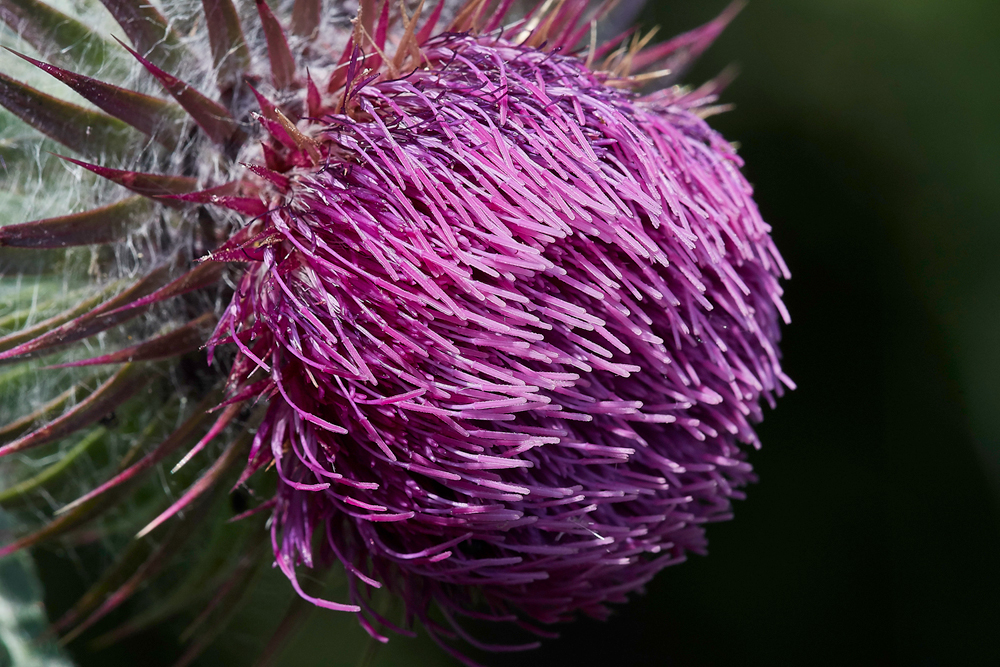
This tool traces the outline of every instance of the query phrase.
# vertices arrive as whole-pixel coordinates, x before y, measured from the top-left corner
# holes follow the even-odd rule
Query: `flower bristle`
[[[295,0],[287,17],[261,0],[248,9],[226,0],[203,0],[208,55],[176,31],[155,6],[131,0],[102,0],[133,45],[118,42],[147,75],[137,90],[13,52],[91,101],[100,111],[64,102],[0,73],[0,105],[81,157],[63,160],[136,194],[91,210],[0,227],[0,251],[94,247],[90,271],[102,286],[82,302],[58,295],[47,319],[0,337],[0,363],[54,361],[48,368],[84,378],[30,415],[0,429],[0,457],[17,453],[13,476],[29,449],[82,457],[94,444],[59,445],[78,432],[99,441],[108,415],[164,411],[174,423],[152,418],[106,479],[57,510],[46,525],[0,548],[0,554],[77,534],[133,494],[144,499],[129,526],[138,539],[55,629],[72,640],[121,605],[225,513],[225,490],[248,489],[258,506],[238,513],[241,538],[206,580],[215,586],[179,664],[189,664],[216,634],[263,559],[263,544],[301,598],[323,608],[354,612],[370,635],[382,639],[379,628],[419,624],[448,651],[468,661],[452,644],[500,650],[483,644],[464,630],[455,615],[522,624],[563,622],[580,613],[602,618],[661,569],[705,550],[704,523],[726,519],[753,473],[740,444],[760,445],[751,425],[791,382],[779,367],[779,322],[788,321],[778,281],[789,274],[754,203],[735,150],[705,123],[723,80],[692,90],[674,84],[740,9],[736,2],[712,23],[653,47],[653,33],[628,32],[602,45],[591,34],[613,3],[543,2],[522,18],[508,19],[512,1],[471,0],[458,6],[361,0],[352,23],[338,33],[323,24],[318,0]],[[33,0],[0,0],[0,17],[47,60],[59,41],[55,10]],[[296,567],[327,568],[339,562],[347,576],[349,600],[332,602],[300,585]],[[383,587],[404,601],[405,619],[398,623],[376,612],[371,591]],[[59,461],[3,496],[22,501],[69,467]],[[211,75],[213,89],[180,78],[182,60]],[[165,496],[146,478],[169,461],[173,483]],[[84,355],[72,346],[98,337],[113,349]],[[106,46],[106,40],[67,16],[79,39]],[[107,635],[113,639],[145,627],[137,621]],[[669,87],[641,95],[652,81]]]

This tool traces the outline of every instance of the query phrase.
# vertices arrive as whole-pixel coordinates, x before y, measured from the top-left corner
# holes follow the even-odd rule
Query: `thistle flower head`
[[[109,115],[62,106],[37,111],[40,93],[7,77],[0,79],[0,104],[84,155],[91,140],[59,128],[69,113],[86,114],[96,133],[115,139],[126,124],[171,150],[163,157],[151,143],[137,160],[164,173],[70,161],[138,195],[88,212],[0,228],[0,245],[37,248],[138,242],[150,250],[144,275],[42,324],[0,338],[0,359],[24,359],[103,332],[128,330],[144,312],[168,313],[179,325],[96,358],[71,360],[65,365],[125,364],[74,406],[50,405],[8,437],[0,456],[45,446],[93,424],[153,380],[141,367],[165,359],[182,369],[204,344],[211,365],[172,382],[198,403],[179,428],[63,510],[50,525],[5,547],[8,552],[82,525],[165,460],[182,473],[204,449],[212,452],[205,469],[146,523],[141,538],[173,525],[149,558],[162,560],[191,534],[177,512],[211,503],[222,484],[257,490],[246,554],[254,554],[267,530],[274,560],[301,596],[322,607],[354,611],[372,635],[393,624],[374,609],[372,590],[385,587],[405,601],[405,626],[419,620],[436,640],[459,636],[476,646],[455,615],[551,624],[584,613],[601,618],[664,567],[705,550],[704,523],[726,519],[753,474],[741,444],[759,445],[751,425],[787,384],[777,350],[784,265],[761,219],[733,148],[705,123],[722,81],[693,90],[673,85],[643,96],[635,91],[659,79],[668,82],[720,32],[735,8],[706,26],[652,48],[630,34],[599,47],[589,36],[606,7],[587,13],[583,2],[546,3],[522,19],[504,24],[510,4],[472,0],[441,27],[442,3],[424,19],[422,9],[363,1],[348,33],[321,29],[316,0],[297,0],[291,13],[292,40],[267,4],[257,1],[264,50],[250,48],[229,0],[205,0],[205,18],[220,95],[214,100],[167,71],[190,54],[154,8],[106,0],[132,42],[128,50],[174,101],[137,94],[32,59]],[[339,563],[347,574],[349,599],[332,601],[303,589],[297,572]],[[1,18],[26,22],[42,45],[53,38],[37,9],[15,13],[25,0],[0,0]],[[62,626],[87,627],[124,599],[120,592],[74,611]]]

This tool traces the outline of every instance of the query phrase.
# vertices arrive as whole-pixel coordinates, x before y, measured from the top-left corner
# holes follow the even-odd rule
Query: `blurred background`
[[[562,637],[531,653],[475,656],[491,666],[998,665],[1000,660],[1000,237],[1000,6],[995,0],[753,0],[686,79],[700,83],[734,62],[742,72],[722,98],[737,108],[711,121],[740,148],[761,209],[793,273],[786,299],[794,320],[784,339],[786,370],[799,385],[759,427],[764,448],[750,457],[761,479],[736,508],[736,520],[709,528],[710,555],[664,571],[649,588],[606,623],[583,621],[561,628]],[[292,666],[366,665],[388,667],[455,664],[425,640],[396,639],[369,655],[366,638],[348,614],[316,612],[277,664]],[[198,665],[249,665],[290,600],[284,585],[264,587]],[[177,656],[176,627],[168,626],[96,655],[74,644],[73,657],[79,665],[169,665]],[[706,22],[724,8],[725,0],[650,0],[638,19],[667,37]],[[49,608],[63,610],[84,590],[84,583],[58,552],[37,551]]]

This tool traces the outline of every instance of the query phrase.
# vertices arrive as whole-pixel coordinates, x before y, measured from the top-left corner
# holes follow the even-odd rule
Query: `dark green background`
[[[530,654],[478,656],[494,667],[649,665],[1000,665],[1000,515],[996,496],[1000,485],[1000,261],[1000,3],[990,0],[753,0],[688,77],[701,82],[735,61],[743,72],[723,97],[738,108],[712,121],[730,140],[738,141],[761,209],[794,275],[786,290],[793,321],[783,341],[788,372],[800,385],[759,428],[765,448],[750,457],[762,480],[736,508],[736,520],[709,529],[711,555],[662,572],[650,588],[606,623],[582,622],[564,628],[563,637]],[[318,613],[282,658],[283,665],[357,665],[365,641],[348,614]],[[262,594],[200,664],[243,665],[280,614],[287,596]],[[641,20],[672,35],[705,22],[724,7],[720,0],[651,0]],[[76,658],[87,665],[168,664],[178,651],[168,630],[140,638],[100,657],[79,649]],[[426,642],[399,639],[377,654],[375,666],[452,665]]]

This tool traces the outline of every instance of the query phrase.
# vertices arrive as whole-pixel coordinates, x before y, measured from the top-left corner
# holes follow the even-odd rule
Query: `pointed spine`
[[[121,471],[105,482],[79,498],[59,509],[55,514],[60,515],[71,512],[113,489],[131,481],[163,460],[168,456],[195,438],[212,416],[206,411],[218,401],[221,395],[218,391],[214,391],[200,401],[190,417],[158,445],[138,461]]]
[[[139,197],[132,197],[113,204],[81,213],[0,227],[0,246],[27,248],[60,248],[85,245],[110,243],[121,239],[131,230],[141,225],[150,210],[150,205]]]
[[[183,117],[183,111],[175,105],[160,99],[125,89],[42,62],[7,48],[12,53],[41,69],[71,88],[83,97],[105,112],[164,144],[168,149],[176,148],[179,138],[178,123]]]
[[[122,28],[128,38],[140,53],[158,66],[166,68],[171,68],[177,65],[183,56],[183,47],[178,36],[169,26],[162,14],[150,2],[136,2],[128,0],[100,0]]]
[[[99,427],[86,434],[75,446],[60,455],[57,461],[29,479],[0,491],[0,506],[6,509],[23,502],[26,496],[38,490],[53,486],[54,482],[62,477],[75,461],[104,437],[108,431],[103,427]]]
[[[491,19],[483,29],[484,33],[490,33],[499,28],[505,18],[509,12],[513,4],[514,0],[503,0],[493,13]]]
[[[215,194],[215,189],[204,191],[178,195],[171,195],[166,198],[180,201],[207,204],[229,209],[250,217],[258,217],[268,212],[269,208],[264,202],[254,198],[223,195]]]
[[[209,430],[181,459],[171,470],[171,474],[175,474],[182,468],[232,422],[235,417],[238,416],[243,407],[243,402],[236,402],[225,407],[219,417]]]
[[[28,328],[14,332],[0,338],[0,354],[39,337],[56,328],[61,326],[78,317],[85,314],[97,305],[111,291],[106,291],[83,300],[75,306]],[[1,435],[5,430],[0,430]]]
[[[581,22],[588,5],[588,0],[570,0],[564,5],[561,15],[557,21],[556,28],[557,37],[551,44],[551,51],[571,49],[579,39],[577,35],[577,29]]]
[[[211,100],[183,81],[167,73],[142,56],[138,52],[119,42],[151,73],[188,113],[202,129],[211,140],[217,144],[224,146],[237,140],[242,133],[236,122],[225,108]]]
[[[58,326],[46,326],[30,333],[30,339],[21,333],[0,339],[0,360],[39,353],[63,345],[78,341],[124,322],[140,314],[142,310],[109,313],[110,310],[150,295],[166,283],[174,268],[170,262],[159,266],[120,294],[81,315],[77,315],[78,309],[74,309],[72,319]],[[11,348],[6,341],[11,338],[19,343]],[[52,319],[63,319],[63,315]]]
[[[136,538],[141,538],[153,531],[160,525],[182,510],[210,489],[216,487],[217,483],[236,462],[248,451],[252,438],[249,434],[244,433],[232,441],[215,460],[209,468],[192,486],[187,489],[177,501],[137,533]]]
[[[318,29],[321,22],[321,0],[295,0],[292,12],[292,32],[296,35],[306,37],[314,35]]]
[[[587,33],[591,33],[593,42],[596,42],[596,30],[597,24],[605,18],[608,14],[617,4],[619,0],[604,0],[602,3],[588,13],[586,17],[579,20],[576,29],[566,39],[562,45],[566,48],[571,48],[577,45],[584,37]],[[592,48],[596,48],[595,44]]]
[[[735,0],[717,17],[704,25],[675,37],[662,44],[652,47],[634,57],[631,64],[633,71],[641,71],[652,66],[670,68],[676,78],[700,56],[716,39],[743,8],[746,4],[745,0]]]
[[[287,191],[292,183],[290,178],[280,173],[268,169],[261,165],[245,163],[240,164],[259,177],[268,181],[280,188],[283,191]]]
[[[128,580],[106,598],[94,612],[62,638],[62,642],[70,642],[132,596],[144,584],[156,578],[185,544],[208,514],[202,503],[207,504],[215,494],[212,493],[197,504],[204,509],[200,512],[193,511],[181,522],[175,523],[168,535],[132,575]]]
[[[81,389],[81,385],[73,385],[67,390],[28,414],[12,422],[6,424],[0,428],[0,443],[6,443],[29,431],[34,424],[54,413],[74,398]]]
[[[401,70],[407,58],[412,58],[413,62],[418,62],[419,58],[419,45],[415,39],[417,24],[423,10],[425,0],[419,0],[412,16],[406,17],[405,5],[401,3],[401,11],[403,15],[404,21],[403,35],[399,40],[395,53],[392,59],[392,68],[397,71]]]
[[[322,111],[322,98],[319,89],[308,71],[306,76],[307,82],[307,93],[306,97],[307,103],[307,115],[314,118],[319,116]]]
[[[218,74],[219,87],[224,90],[240,82],[244,74],[250,68],[250,54],[240,24],[237,11],[231,0],[202,0],[209,35],[209,39],[215,67]]]
[[[204,261],[182,275],[161,288],[137,300],[110,311],[106,315],[110,317],[126,315],[131,311],[144,308],[153,304],[165,301],[180,295],[215,284],[219,281],[225,269],[225,265],[221,263],[212,261]]]
[[[168,195],[180,194],[193,191],[197,188],[197,180],[191,177],[177,176],[171,176],[108,168],[63,156],[57,154],[57,157],[84,168],[95,174],[122,186],[145,197],[158,198]]]
[[[119,160],[131,154],[130,147],[140,143],[139,136],[125,123],[102,113],[91,111],[47,95],[0,73],[0,104],[34,128],[74,151],[92,157],[109,156]]]
[[[489,0],[468,0],[455,16],[445,32],[459,33],[466,32],[474,29],[475,23],[477,19],[481,14],[489,3]]]
[[[438,0],[438,1],[427,20],[421,27],[416,36],[416,41],[418,45],[423,45],[431,36],[434,29],[439,21],[443,11],[445,0]]]
[[[94,358],[52,366],[51,368],[62,368],[165,359],[175,357],[198,350],[206,341],[214,326],[216,319],[213,313],[206,313],[180,327],[169,332],[115,352]]]
[[[295,64],[293,56],[289,48],[286,36],[280,23],[274,15],[265,0],[256,0],[256,5],[266,40],[273,82],[275,87],[280,90],[288,89],[294,82],[295,74]]]
[[[98,421],[140,391],[152,378],[150,374],[139,366],[126,364],[87,398],[59,417],[54,419],[42,427],[0,448],[0,457],[6,456],[58,440]]]

